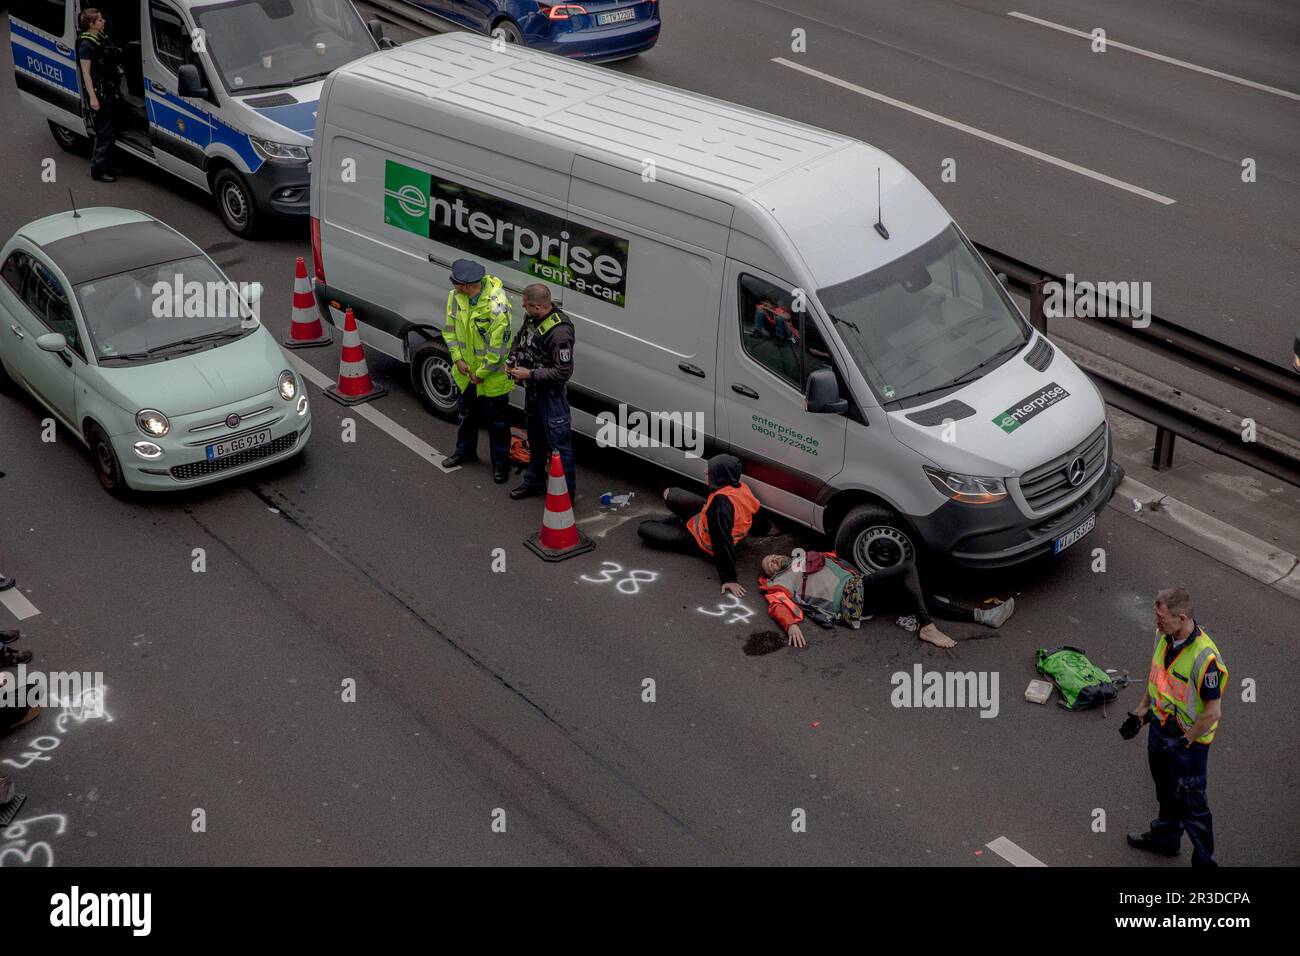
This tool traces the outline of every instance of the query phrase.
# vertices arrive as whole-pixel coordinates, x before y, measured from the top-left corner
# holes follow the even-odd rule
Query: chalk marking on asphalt
[[[1300,94],[1271,86],[1223,72],[1114,40],[1107,35],[1105,41],[1107,47],[1113,47],[1211,76],[1261,91],[1295,100],[1300,100]],[[1008,17],[1015,18],[1069,34],[1091,40],[1091,33],[1015,11],[1007,12]]]
[[[365,419],[444,473],[448,474],[460,470],[459,466],[448,469],[441,464],[445,455],[387,416],[370,406],[362,404],[350,407],[350,411]],[[296,354],[289,354],[289,358],[305,379],[323,390],[336,383]]]
[[[1003,835],[986,844],[987,847],[1012,865],[1018,867],[1046,867],[1047,865],[1033,856]]]
[[[781,57],[776,57],[771,61],[867,97],[998,145],[1078,174],[1166,205],[1176,203],[1174,199],[1107,175],[1002,137],[924,109]]]
[[[20,621],[37,615],[41,613],[16,586],[7,590],[0,592],[0,602]]]

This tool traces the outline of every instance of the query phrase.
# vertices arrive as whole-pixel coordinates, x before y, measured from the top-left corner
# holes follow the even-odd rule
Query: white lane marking
[[[1033,856],[1003,835],[985,845],[992,851],[1014,866],[1021,867],[1046,867],[1047,865]]]
[[[949,127],[1032,157],[1075,173],[1163,204],[1175,204],[1174,199],[1104,174],[946,117],[783,58],[778,56],[773,62],[804,73],[822,80]]]
[[[1121,49],[1164,62],[1255,89],[1295,100],[1300,100],[1299,94],[1226,73],[1114,40],[1107,34],[1105,46]],[[1090,40],[1093,35],[1089,32],[1079,30],[1012,10],[1008,16]]]
[[[442,459],[447,457],[402,426],[369,405],[362,404],[350,407],[349,411],[365,419],[444,473],[450,473],[460,470],[459,466],[450,469],[443,466]],[[290,353],[289,358],[305,379],[323,389],[335,384],[332,380],[297,355]]]
[[[7,590],[0,592],[0,602],[20,621],[38,615],[42,613],[19,590],[17,585]]]

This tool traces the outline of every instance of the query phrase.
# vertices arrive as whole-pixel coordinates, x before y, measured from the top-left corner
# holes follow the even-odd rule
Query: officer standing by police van
[[[1182,587],[1160,590],[1154,601],[1156,637],[1144,699],[1119,729],[1125,740],[1135,737],[1144,723],[1151,723],[1148,740],[1148,759],[1160,809],[1147,832],[1128,834],[1128,845],[1166,856],[1177,856],[1184,830],[1193,846],[1193,866],[1215,866],[1212,818],[1206,793],[1209,745],[1214,739],[1221,715],[1221,697],[1229,672],[1214,641],[1194,619],[1191,596]]]
[[[576,335],[572,321],[552,303],[549,287],[535,282],[522,290],[526,320],[510,353],[507,370],[511,378],[525,383],[525,410],[530,456],[530,461],[521,484],[510,492],[510,499],[517,500],[545,493],[549,474],[548,470],[551,452],[559,452],[571,500],[577,492],[571,430],[572,420],[566,385],[573,372]]]
[[[442,462],[446,468],[477,461],[478,434],[481,426],[487,426],[494,483],[501,484],[509,479],[509,395],[515,384],[503,369],[511,341],[511,307],[500,278],[488,275],[480,263],[467,259],[458,259],[453,264],[450,279],[453,287],[448,296],[443,336],[452,364],[452,375],[460,391],[457,444],[454,453]]]
[[[115,182],[116,178],[112,163],[111,152],[115,139],[113,113],[118,99],[122,74],[119,52],[107,36],[105,18],[98,9],[89,6],[79,14],[78,59],[91,116],[94,149],[91,164],[91,177],[100,182]]]

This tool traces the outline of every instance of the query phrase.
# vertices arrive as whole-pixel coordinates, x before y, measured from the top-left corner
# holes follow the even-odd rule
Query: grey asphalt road
[[[633,533],[665,478],[616,453],[581,444],[578,522],[599,543],[594,553],[556,565],[539,562],[521,543],[541,523],[539,503],[511,504],[481,469],[445,475],[357,415],[312,391],[316,433],[302,460],[210,489],[122,504],[103,495],[75,438],[41,441],[42,416],[29,401],[0,400],[0,557],[40,613],[21,624],[42,669],[104,672],[108,718],[58,721],[52,713],[0,741],[0,764],[28,796],[23,834],[6,830],[0,864],[301,863],[810,863],[1007,865],[985,845],[1002,836],[1047,864],[1176,866],[1133,855],[1122,833],[1143,827],[1155,808],[1142,745],[1117,737],[1121,708],[1078,715],[1021,701],[1036,646],[1081,645],[1100,664],[1141,677],[1150,650],[1150,594],[1173,581],[1190,586],[1231,667],[1235,694],[1244,678],[1259,682],[1256,702],[1232,701],[1212,761],[1211,794],[1225,864],[1300,863],[1300,759],[1276,737],[1290,719],[1275,660],[1286,651],[1295,602],[1159,535],[1112,508],[1092,536],[1053,565],[935,582],[964,599],[1016,595],[1021,610],[1003,630],[953,626],[958,649],[941,653],[881,619],[858,631],[814,632],[809,650],[746,656],[746,638],[768,628],[755,593],[721,616],[718,584],[706,564],[642,550]],[[17,109],[12,85],[0,84],[0,114],[13,118],[0,151],[9,186],[0,215],[0,234],[64,205],[68,185],[82,202],[135,206],[163,217],[212,250],[234,279],[267,283],[265,321],[278,335],[287,331],[293,256],[307,253],[306,235],[292,227],[256,245],[232,241],[200,195],[136,169],[113,187],[90,183],[84,161],[54,153],[45,127]],[[976,671],[999,676],[999,714],[891,707],[891,675],[920,664],[926,669]],[[437,449],[450,450],[454,430],[418,407],[399,365],[371,356],[371,370],[391,393],[372,406]],[[782,98],[795,86],[754,57],[755,96]],[[789,548],[797,539],[783,533],[747,546],[741,570],[753,582],[761,552]],[[595,498],[604,489],[637,493],[629,512],[602,515]],[[746,58],[723,38],[713,52],[718,71]],[[300,355],[332,377],[338,356],[318,349]],[[629,68],[659,70],[677,26],[658,51]],[[40,160],[58,159],[57,182],[40,181]],[[1105,549],[1106,572],[1092,572],[1092,548]],[[356,442],[343,442],[344,418],[356,419]],[[771,14],[744,6],[752,30]],[[506,572],[492,572],[494,549],[505,549]],[[807,832],[791,831],[795,810],[805,811]],[[194,572],[194,548],[202,548],[207,570]],[[356,681],[356,702],[342,699],[346,680]],[[504,811],[506,833],[492,832],[496,810]],[[1105,811],[1106,832],[1093,832],[1097,809]]]

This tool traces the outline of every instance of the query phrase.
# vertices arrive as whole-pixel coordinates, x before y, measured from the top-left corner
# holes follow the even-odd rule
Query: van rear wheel
[[[89,152],[90,142],[88,138],[49,120],[48,125],[57,144],[65,151],[78,155],[85,155]]]
[[[835,550],[837,554],[848,559],[862,572],[870,573],[914,562],[917,556],[917,550],[911,533],[898,515],[889,508],[873,504],[862,504],[851,509],[840,524],[835,536]]]
[[[418,348],[411,358],[410,369],[413,387],[429,411],[436,416],[451,421],[456,420],[460,393],[452,374],[452,368],[447,348],[440,342],[429,342]]]

